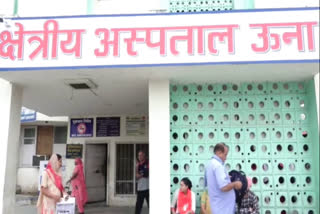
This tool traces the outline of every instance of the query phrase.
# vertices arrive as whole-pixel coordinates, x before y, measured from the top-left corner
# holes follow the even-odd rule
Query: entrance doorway
[[[86,147],[85,165],[86,183],[88,195],[88,202],[97,202],[106,201],[106,184],[107,160],[108,148],[107,144],[87,144]]]

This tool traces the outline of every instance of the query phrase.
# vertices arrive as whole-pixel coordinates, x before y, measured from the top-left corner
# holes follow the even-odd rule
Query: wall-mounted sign
[[[277,61],[310,61],[318,64],[319,56],[319,8],[287,8],[283,9],[250,10],[238,12],[238,10],[215,13],[201,13],[187,14],[181,13],[169,14],[114,15],[87,17],[82,17],[32,18],[12,18],[13,26],[0,32],[0,70],[7,70],[20,68],[55,67],[126,66],[130,65],[139,66],[146,66],[178,64],[218,64],[251,63]]]
[[[93,135],[93,118],[89,118],[83,119],[85,118],[81,118],[77,119],[71,119],[70,122],[70,137],[92,137]]]
[[[105,137],[116,136],[120,136],[120,117],[97,117],[96,120],[96,137]]]
[[[21,113],[21,122],[29,122],[36,121],[36,118],[37,112],[33,110],[23,107],[22,106]]]
[[[129,136],[144,136],[146,132],[146,117],[144,116],[136,116],[128,117],[130,116],[126,117],[126,135]]]
[[[82,144],[67,144],[66,147],[66,158],[69,159],[82,158],[83,146]]]

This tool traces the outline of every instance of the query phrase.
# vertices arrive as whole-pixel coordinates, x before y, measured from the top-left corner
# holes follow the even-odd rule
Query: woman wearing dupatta
[[[72,196],[75,197],[78,208],[78,210],[80,214],[84,214],[84,205],[86,204],[88,196],[87,197],[87,192],[84,175],[83,168],[83,164],[81,159],[80,158],[76,158],[78,159],[75,159],[75,168],[73,172],[73,174],[69,181],[66,183],[70,183],[71,180],[72,190]]]
[[[172,200],[171,209],[171,213],[174,214],[193,214],[195,213],[196,205],[196,200],[194,192],[191,191],[192,185],[191,181],[187,178],[182,178],[180,184],[180,189],[177,189],[173,196]]]
[[[55,214],[56,210],[56,205],[60,200],[63,196],[64,192],[62,181],[61,169],[62,163],[62,159],[61,155],[57,154],[53,154],[50,159],[46,169],[43,173],[42,175],[40,196],[39,196],[37,205],[39,214]]]

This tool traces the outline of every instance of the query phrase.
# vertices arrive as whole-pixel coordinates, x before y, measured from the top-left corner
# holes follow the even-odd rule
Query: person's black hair
[[[187,186],[190,191],[192,187],[192,183],[190,179],[186,177],[185,177],[180,180]]]
[[[56,155],[59,161],[60,159],[61,161],[62,156],[60,154],[56,154]]]
[[[215,154],[219,151],[223,153],[225,152],[225,147],[227,147],[225,143],[219,143],[217,144],[216,144],[214,148],[214,152]]]

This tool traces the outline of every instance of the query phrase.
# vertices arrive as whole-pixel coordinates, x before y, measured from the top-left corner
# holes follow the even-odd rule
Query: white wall
[[[110,206],[135,206],[136,200],[136,195],[128,196],[120,196],[115,194],[116,165],[116,143],[148,143],[148,119],[146,122],[146,129],[145,136],[126,136],[126,116],[137,116],[135,115],[121,115],[120,124],[120,137],[97,137],[83,138],[70,138],[70,121],[69,123],[67,144],[83,144],[83,162],[85,162],[85,154],[86,144],[108,144],[107,170],[107,204]],[[66,159],[66,178],[63,180],[65,181],[71,177],[74,166],[74,159]],[[94,118],[97,116],[89,116],[77,116],[72,118]],[[108,117],[113,116],[117,117],[118,115],[102,115]],[[96,130],[95,123],[93,129]]]
[[[149,130],[149,138],[150,174],[150,213],[168,213],[170,209],[170,113],[169,109],[170,104],[169,82],[168,80],[158,81],[149,81]]]
[[[283,8],[302,7],[319,7],[319,0],[255,0],[254,2],[254,6],[256,9],[261,8]]]
[[[17,173],[16,171],[17,165],[19,145],[20,119],[21,106],[22,98],[22,89],[17,86],[10,83],[4,80],[0,79],[0,143],[1,147],[0,154],[0,214],[14,214],[15,200],[16,179]]]
[[[39,172],[39,168],[19,168],[17,172],[17,186],[18,184],[21,188],[22,193],[34,193],[38,192],[38,188]]]

